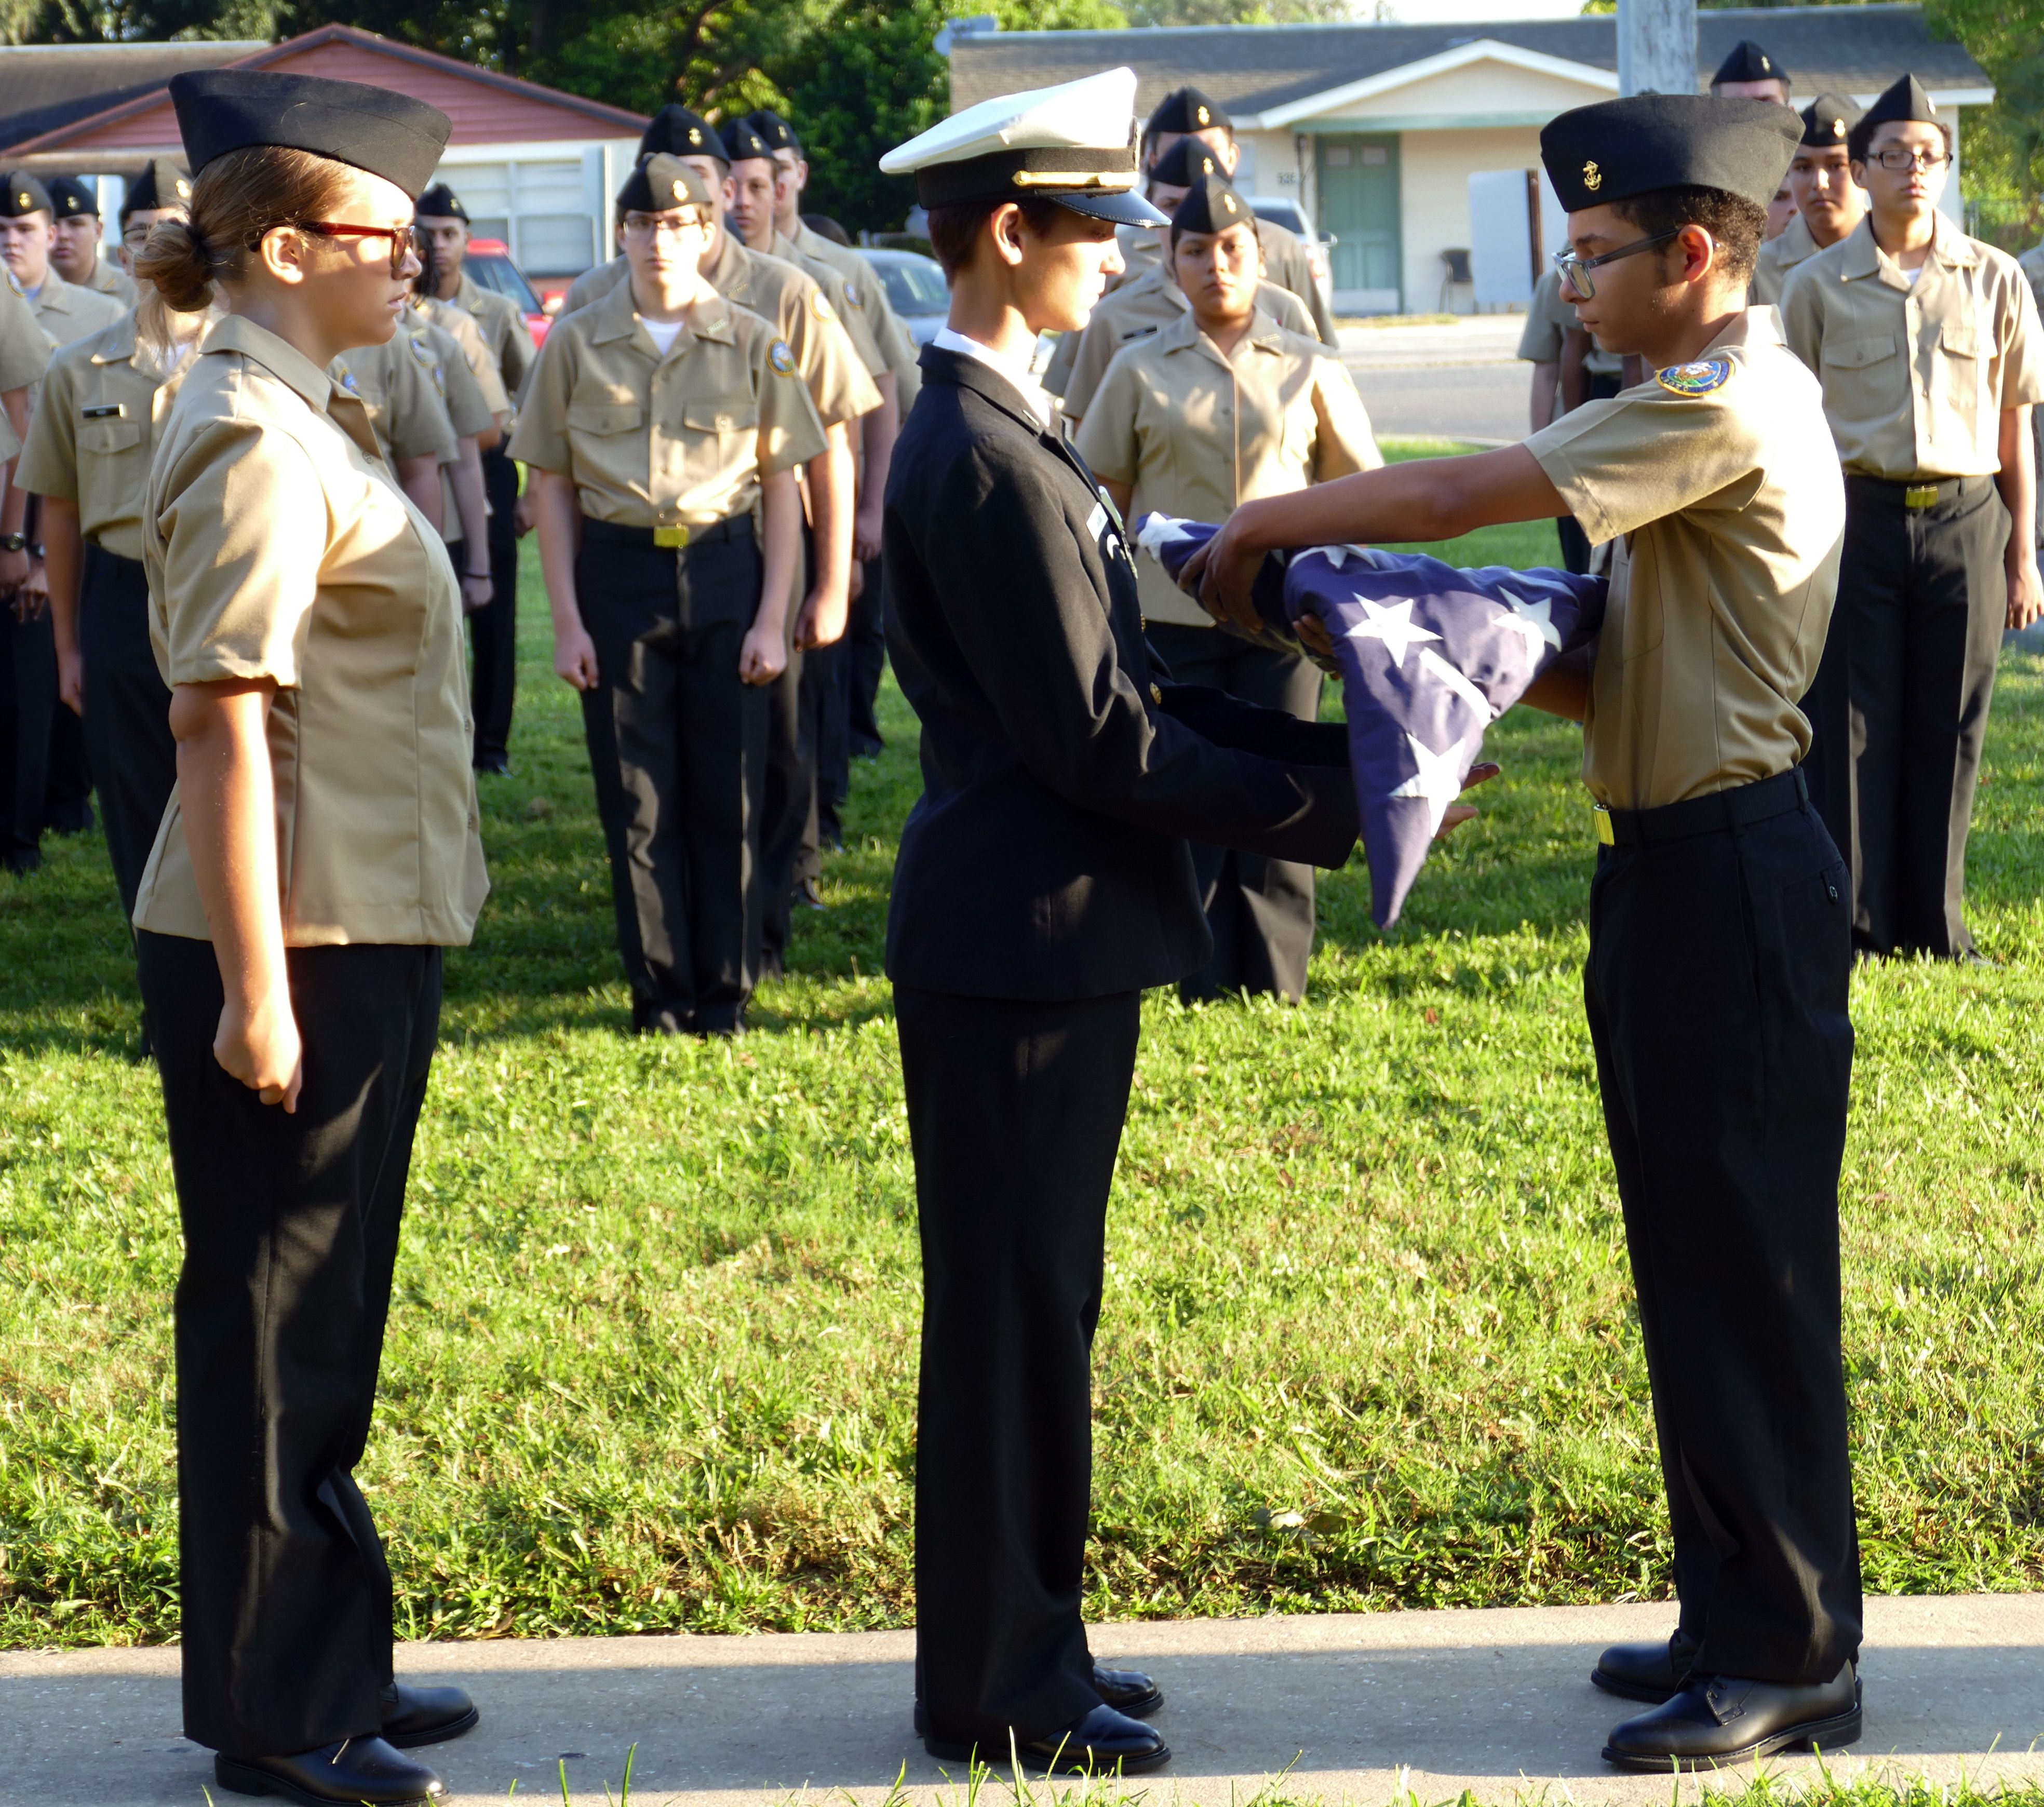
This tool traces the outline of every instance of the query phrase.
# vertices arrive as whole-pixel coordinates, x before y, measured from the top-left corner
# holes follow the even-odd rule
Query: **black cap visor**
[[[1038,196],[1084,216],[1117,224],[1150,226],[1168,225],[1170,219],[1134,189],[1119,191],[1093,191],[1042,194]]]

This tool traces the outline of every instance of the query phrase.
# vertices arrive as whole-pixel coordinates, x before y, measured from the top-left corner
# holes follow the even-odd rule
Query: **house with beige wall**
[[[1236,182],[1247,194],[1292,198],[1335,244],[1331,255],[1337,311],[1352,313],[1431,311],[1443,301],[1444,251],[1471,247],[1470,176],[1489,171],[1538,169],[1538,132],[1555,114],[1617,93],[1616,19],[1606,16],[1452,25],[1346,24],[1029,33],[951,29],[948,39],[953,110],[999,93],[1046,85],[1125,64],[1139,72],[1139,111],[1189,82],[1229,109],[1244,150]],[[1794,105],[1828,90],[1865,104],[1904,72],[1914,71],[1960,130],[1961,108],[1991,103],[1993,86],[1961,44],[1934,41],[1919,5],[1708,10],[1698,14],[1698,87],[1741,37],[1758,40],[1791,75]],[[1474,305],[1465,286],[1445,295],[1458,312]],[[1948,205],[1958,209],[1957,163],[1948,187]]]

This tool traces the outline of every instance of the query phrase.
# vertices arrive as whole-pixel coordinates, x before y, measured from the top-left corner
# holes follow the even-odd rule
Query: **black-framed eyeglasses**
[[[390,241],[390,271],[394,278],[404,276],[405,259],[415,252],[414,228],[411,224],[395,227],[350,224],[319,221],[299,221],[280,223],[317,236],[334,239],[352,237],[385,237]]]
[[[1914,171],[1931,171],[1946,167],[1951,161],[1949,152],[1940,151],[1935,152],[1902,146],[1892,145],[1870,154],[1869,159],[1889,171],[1900,173]]]
[[[1581,300],[1594,299],[1596,287],[1588,272],[1600,267],[1657,248],[1680,236],[1681,228],[1641,240],[1593,257],[1583,259],[1570,248],[1554,253],[1552,259],[1562,286]]]

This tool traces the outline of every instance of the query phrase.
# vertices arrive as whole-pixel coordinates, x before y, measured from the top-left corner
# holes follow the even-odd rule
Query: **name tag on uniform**
[[[1098,540],[1109,516],[1103,503],[1097,503],[1086,522],[1085,529],[1088,536]]]
[[[81,410],[81,418],[88,420],[124,417],[125,411],[124,404],[113,403],[86,407]]]
[[[656,527],[653,531],[653,543],[658,549],[682,549],[690,543],[690,531],[686,526],[668,527]]]

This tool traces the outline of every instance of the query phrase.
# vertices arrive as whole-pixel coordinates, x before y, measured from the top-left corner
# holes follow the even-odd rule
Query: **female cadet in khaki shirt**
[[[1212,174],[1193,182],[1173,216],[1166,256],[1191,309],[1178,321],[1117,352],[1087,409],[1076,443],[1124,517],[1153,511],[1218,523],[1244,500],[1288,492],[1382,464],[1364,408],[1344,367],[1316,341],[1280,327],[1259,303],[1259,248],[1249,206],[1223,177]],[[1187,1002],[1247,992],[1301,998],[1314,935],[1314,888],[1312,867],[1197,843],[1193,854],[1214,944],[1212,960],[1179,987]],[[1216,629],[1206,613],[1145,558],[1137,570],[1151,642],[1180,682],[1208,685],[1306,721],[1316,719],[1322,682],[1318,668],[1299,654],[1262,646]]]
[[[135,915],[141,977],[159,1065],[186,1253],[176,1294],[184,1731],[213,1749],[223,1787],[307,1801],[413,1802],[441,1793],[438,1776],[398,1749],[457,1735],[478,1717],[463,1693],[393,1681],[390,1579],[371,1514],[352,1475],[367,1439],[413,1137],[437,1034],[443,948],[467,943],[486,890],[469,762],[461,613],[455,576],[439,537],[391,479],[361,404],[326,374],[340,353],[389,337],[411,271],[411,203],[440,157],[449,121],[433,108],[378,88],[303,76],[224,69],[177,76],[170,90],[195,177],[189,223],[158,225],[136,269],[181,313],[225,305],[181,387],[154,460],[141,524],[159,658],[171,692],[179,782],[143,877]]]
[[[736,1033],[759,969],[762,918],[758,854],[767,729],[766,692],[786,666],[786,612],[798,554],[801,510],[794,468],[824,451],[824,430],[789,347],[765,320],[717,294],[699,268],[716,224],[712,194],[701,174],[678,159],[659,153],[636,170],[618,195],[629,276],[596,303],[557,322],[524,394],[511,452],[534,472],[542,566],[554,618],[556,671],[580,692],[636,1030],[658,1033]]]

